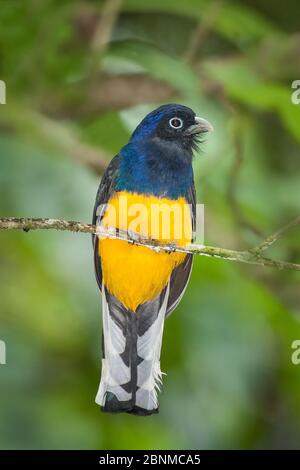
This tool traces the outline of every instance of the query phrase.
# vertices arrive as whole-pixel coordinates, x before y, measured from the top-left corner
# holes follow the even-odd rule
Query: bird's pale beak
[[[186,135],[190,135],[203,133],[210,132],[214,130],[213,127],[210,122],[203,118],[195,116],[195,124],[192,125],[188,127],[184,133]]]

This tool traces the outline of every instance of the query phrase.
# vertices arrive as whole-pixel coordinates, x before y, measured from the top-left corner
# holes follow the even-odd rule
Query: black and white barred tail
[[[140,415],[146,415],[157,413],[159,407],[157,394],[162,383],[162,373],[160,367],[160,359],[163,331],[169,295],[169,284],[160,295],[155,299],[139,306],[136,312],[128,310],[112,295],[102,285],[103,345],[102,372],[100,385],[96,398],[96,403],[100,405],[104,411],[115,412],[127,412]]]

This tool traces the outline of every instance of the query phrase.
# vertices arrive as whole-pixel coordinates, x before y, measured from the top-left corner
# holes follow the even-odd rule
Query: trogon
[[[167,104],[156,109],[146,116],[134,131],[129,141],[111,161],[102,179],[97,193],[92,222],[108,230],[114,229],[115,237],[93,236],[94,258],[96,277],[102,296],[103,342],[101,379],[96,401],[104,411],[117,412],[126,412],[139,415],[149,415],[158,412],[157,392],[160,388],[162,377],[160,359],[164,322],[165,318],[175,309],[181,299],[188,282],[192,266],[192,255],[174,250],[169,251],[157,250],[118,238],[118,233],[134,234],[164,244],[181,247],[193,242],[195,229],[196,199],[192,165],[193,152],[197,147],[202,134],[212,130],[211,124],[203,118],[198,118],[190,108],[177,104]],[[175,217],[176,210],[181,217]]]

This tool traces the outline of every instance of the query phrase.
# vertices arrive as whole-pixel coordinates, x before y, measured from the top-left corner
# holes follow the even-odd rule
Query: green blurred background
[[[251,247],[300,213],[300,107],[291,103],[291,82],[300,78],[299,1],[282,1],[130,0],[87,1],[71,0],[0,0],[0,78],[7,84],[7,105],[0,105],[0,216],[65,218],[89,222],[101,172],[106,163],[126,142],[133,128],[146,113],[163,102],[181,102],[212,122],[215,129],[194,160],[198,202],[205,203],[206,243],[239,250]],[[0,338],[7,343],[7,365],[0,367],[0,448],[65,449],[300,448],[300,367],[291,363],[291,342],[300,338],[299,309],[299,274],[196,256],[192,277],[183,301],[166,324],[161,369],[167,371],[160,400],[160,414],[145,418],[103,414],[94,402],[100,375],[101,326],[100,297],[94,276],[90,235],[43,231],[29,232],[0,232]],[[268,254],[280,259],[300,262],[299,229],[294,228]]]

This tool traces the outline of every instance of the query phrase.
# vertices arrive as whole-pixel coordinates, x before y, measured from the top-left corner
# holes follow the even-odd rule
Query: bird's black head
[[[176,104],[167,104],[156,109],[147,115],[138,126],[135,130],[131,138],[131,141],[145,140],[151,138],[158,138],[165,141],[175,142],[185,149],[191,150],[197,147],[197,143],[201,135],[213,129],[210,123],[204,119],[196,116],[192,109],[182,105]]]

